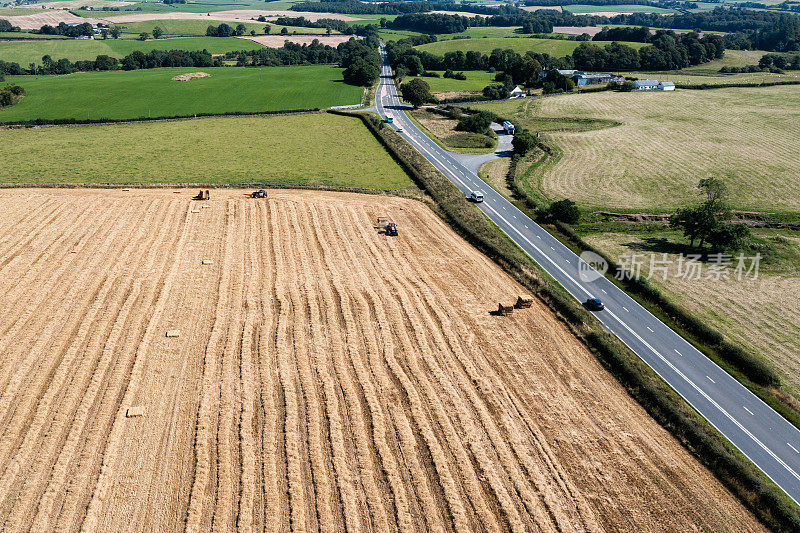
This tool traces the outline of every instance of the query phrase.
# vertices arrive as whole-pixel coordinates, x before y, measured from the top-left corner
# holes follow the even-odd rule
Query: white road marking
[[[742,407],[750,414],[753,415],[755,414],[751,411],[745,406]]]
[[[684,356],[676,349],[673,350],[680,356]]]
[[[570,260],[566,259],[565,259],[568,264],[571,264]]]
[[[647,329],[651,332],[654,332],[654,330],[648,326],[647,325]]]
[[[624,306],[621,308],[627,312],[629,312],[629,310],[625,307]]]
[[[796,452],[794,453],[800,453],[800,451],[799,451],[793,446],[789,443],[787,443],[788,446],[794,451]]]
[[[710,376],[706,375],[707,379],[713,383],[715,383],[715,382]]]
[[[601,290],[604,294],[608,294],[606,290],[602,289]]]

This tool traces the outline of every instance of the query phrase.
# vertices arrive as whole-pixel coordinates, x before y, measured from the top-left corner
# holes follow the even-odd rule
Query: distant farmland
[[[362,88],[346,84],[342,80],[341,69],[325,65],[252,68],[221,67],[217,68],[169,68],[129,71],[78,73],[66,76],[29,76],[7,77],[7,81],[21,85],[27,90],[27,96],[18,104],[0,111],[0,122],[46,119],[117,119],[185,115],[204,113],[249,112],[306,108],[325,108],[336,105],[358,104],[361,100]],[[174,76],[199,70],[209,73],[210,77],[184,82],[172,81]]]
[[[193,51],[206,50],[212,54],[223,54],[230,51],[259,49],[263,47],[254,42],[236,38],[196,37],[192,38],[174,38],[143,41],[133,40],[39,40],[0,42],[0,58],[9,62],[16,62],[25,67],[30,63],[41,64],[43,55],[49,55],[55,61],[65,58],[71,61],[86,60],[93,60],[99,55],[107,55],[112,57],[121,58],[137,50],[144,52],[155,50],[180,50]]]
[[[564,152],[558,162],[531,176],[531,186],[552,199],[568,197],[587,207],[641,210],[671,209],[696,199],[696,185],[699,179],[713,176],[724,179],[731,191],[735,208],[775,211],[797,211],[800,207],[800,182],[797,178],[800,167],[800,93],[795,86],[776,87],[719,89],[703,91],[679,90],[675,92],[629,93],[606,92],[549,98],[536,102],[485,104],[476,107],[495,111],[530,123],[530,129],[537,130],[536,121],[551,117],[619,121],[621,126],[590,131],[542,133],[543,140]]]
[[[571,54],[581,43],[577,41],[555,39],[519,38],[504,38],[482,38],[460,39],[441,41],[418,46],[417,49],[441,56],[448,52],[461,51],[477,51],[488,55],[495,49],[511,49],[520,54],[527,52],[547,53],[552,56],[561,57]],[[644,47],[644,43],[626,43],[625,44],[637,48]]]

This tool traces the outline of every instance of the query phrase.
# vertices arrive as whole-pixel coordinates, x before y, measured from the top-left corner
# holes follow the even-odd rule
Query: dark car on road
[[[597,298],[590,298],[583,304],[586,308],[592,311],[599,311],[603,310],[605,306],[601,300]]]

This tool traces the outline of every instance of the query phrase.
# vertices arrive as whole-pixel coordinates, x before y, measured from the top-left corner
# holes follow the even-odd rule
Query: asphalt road
[[[402,129],[401,136],[423,155],[465,194],[475,190],[482,191],[486,200],[477,206],[574,297],[581,303],[592,297],[601,298],[607,308],[594,314],[605,328],[621,340],[795,501],[800,504],[800,431],[723,370],[603,276],[596,275],[592,268],[478,177],[472,158],[444,150],[422,133],[406,115],[393,82],[383,47],[380,48],[384,62],[376,98],[376,110],[382,117],[392,114],[395,129]]]

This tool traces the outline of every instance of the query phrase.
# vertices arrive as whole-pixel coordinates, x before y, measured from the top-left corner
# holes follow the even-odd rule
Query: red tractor
[[[398,234],[397,225],[388,217],[379,217],[377,224],[378,229],[383,231],[386,236],[397,236]]]

